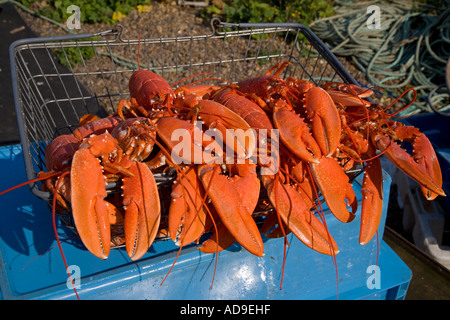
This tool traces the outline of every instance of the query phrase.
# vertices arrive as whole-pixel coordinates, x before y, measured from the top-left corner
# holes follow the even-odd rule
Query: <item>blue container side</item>
[[[429,139],[435,146],[436,149],[444,148],[448,148],[450,145],[450,129],[448,119],[448,117],[440,116],[433,113],[425,113],[423,114],[415,115],[401,121],[404,123],[419,128],[421,132],[425,133]]]
[[[393,295],[392,288],[400,286],[411,278],[410,271],[382,240],[388,204],[385,200],[378,236],[379,246],[376,237],[365,246],[358,245],[360,210],[353,222],[347,224],[341,223],[328,212],[325,212],[328,229],[340,248],[340,253],[336,256],[337,272],[331,257],[309,249],[291,234],[288,239],[291,245],[287,250],[286,264],[284,273],[283,290],[279,288],[281,280],[283,259],[283,239],[264,239],[265,255],[262,259],[252,255],[237,244],[218,255],[218,262],[212,291],[211,287],[215,265],[215,255],[201,254],[194,245],[184,248],[170,274],[161,286],[162,281],[174,262],[178,249],[171,241],[160,241],[154,244],[142,259],[136,262],[130,261],[124,249],[111,250],[110,256],[106,261],[96,258],[84,248],[79,240],[72,238],[71,231],[59,225],[58,232],[64,241],[62,245],[68,264],[76,267],[72,275],[78,279],[80,299],[250,299],[259,300],[282,299],[355,299],[366,297],[386,298]],[[67,274],[53,235],[51,216],[46,204],[24,187],[11,192],[2,199],[2,213],[0,217],[0,253],[3,258],[0,273],[3,279],[0,284],[2,299],[75,299],[74,291],[67,284]],[[0,191],[25,180],[20,146],[0,147],[0,168],[7,178],[0,180]],[[379,247],[378,265],[381,271],[381,288],[367,289],[368,268],[377,264],[377,247]],[[384,173],[384,197],[388,200],[391,179]],[[361,178],[354,183],[354,188],[360,202]]]
[[[347,299],[352,300],[356,299],[363,300],[401,300],[405,299],[408,287],[412,277],[412,272],[387,244],[383,242],[380,249],[380,257],[378,267],[375,273],[372,268],[367,270],[368,274],[367,280],[365,286],[355,287],[340,295],[340,299]]]

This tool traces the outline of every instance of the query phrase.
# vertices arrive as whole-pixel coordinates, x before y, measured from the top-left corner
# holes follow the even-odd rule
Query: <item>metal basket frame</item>
[[[141,68],[153,70],[176,81],[203,72],[213,73],[209,76],[222,78],[234,82],[244,78],[262,74],[252,74],[252,67],[262,63],[265,71],[279,61],[290,61],[290,64],[282,74],[284,78],[291,76],[312,81],[318,85],[331,81],[358,84],[323,42],[306,26],[293,23],[225,23],[213,18],[211,22],[212,34],[194,36],[159,38],[123,39],[124,26],[116,25],[110,30],[98,33],[24,39],[13,42],[9,49],[14,102],[27,179],[35,179],[38,171],[45,170],[44,151],[49,142],[57,135],[72,132],[82,115],[89,113],[106,114],[105,110],[116,108],[119,100],[129,98],[128,87],[122,84],[138,68],[137,64],[123,67],[119,65],[117,51],[125,49],[133,60],[140,45]],[[54,50],[61,50],[65,59],[70,63],[70,47],[81,56],[81,71],[76,71],[72,66],[62,67],[55,57]],[[28,186],[34,194],[40,198],[48,201],[52,195],[48,192],[41,191],[37,184],[32,183]],[[83,57],[83,48],[89,48],[94,51],[93,64]],[[105,58],[106,54],[111,61],[110,68],[102,67],[94,62]],[[103,81],[104,87],[99,91],[90,92],[93,81]],[[193,45],[202,47],[203,57],[192,56]],[[240,78],[229,79],[225,73],[232,74],[232,69]],[[237,46],[247,42],[246,50]],[[211,55],[210,48],[216,48],[218,52]],[[116,84],[120,90],[110,89]]]

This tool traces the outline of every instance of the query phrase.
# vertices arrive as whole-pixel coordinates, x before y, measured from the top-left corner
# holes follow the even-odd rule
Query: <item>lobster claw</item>
[[[356,196],[349,181],[349,179],[335,158],[322,157],[319,163],[310,163],[311,172],[314,180],[321,192],[330,210],[337,219],[343,222],[351,222],[355,217],[355,213],[357,209],[357,203]],[[352,210],[351,212],[347,210],[346,200],[349,206],[351,206]]]
[[[334,255],[339,252],[336,244],[324,225],[320,221],[309,209],[312,206],[302,197],[298,191],[288,184],[282,184],[276,178],[265,184],[266,189],[270,200],[276,210],[287,228],[287,232],[292,231],[297,238],[310,248],[324,254]]]
[[[280,222],[284,225],[280,226],[279,223],[278,216],[276,212],[272,212],[268,214],[268,215],[264,222],[264,223],[261,227],[260,231],[268,238],[279,238],[283,237],[291,232],[288,228],[286,224],[282,221]]]
[[[363,99],[370,97],[374,93],[371,89],[363,88],[353,84],[348,84],[333,82],[325,84],[321,87],[326,90],[336,104],[345,107],[367,107],[372,104],[368,101]]]
[[[319,87],[312,87],[305,93],[305,105],[308,119],[312,121],[312,133],[323,154],[328,157],[332,155],[335,152],[340,141],[341,131],[341,123],[338,111],[331,97],[326,91]]]
[[[105,188],[106,182],[100,162],[96,157],[114,151],[115,145],[109,139],[110,136],[103,135],[99,136],[95,136],[82,143],[79,150],[75,152],[72,163],[72,167],[70,176],[71,180],[71,188],[72,210],[74,220],[77,231],[83,243],[89,251],[99,258],[105,259],[109,256],[111,238],[110,229],[109,215],[106,203],[104,199],[107,195]],[[102,136],[105,136],[105,143],[101,143]]]
[[[256,148],[256,135],[254,131],[246,121],[239,115],[230,109],[218,102],[211,100],[205,100],[193,94],[179,96],[175,101],[175,105],[181,107],[187,107],[191,108],[190,113],[200,120],[210,129],[209,132],[216,130],[220,131],[220,136],[214,135],[215,139],[221,140],[225,146],[235,153],[240,158],[244,159],[252,156]]]
[[[275,126],[279,131],[280,140],[284,143],[289,150],[302,159],[308,162],[314,163],[318,163],[322,154],[319,146],[311,134],[308,127],[301,117],[297,116],[289,107],[289,106],[285,101],[280,99],[275,103],[273,115],[273,121]]]
[[[238,194],[241,201],[241,204],[245,211],[251,215],[256,207],[258,201],[260,184],[255,174],[255,167],[252,165],[244,164],[230,165],[230,172],[237,173],[238,177],[230,178],[231,184]],[[205,253],[214,253],[222,251],[231,246],[236,240],[231,232],[227,228],[225,224],[219,219],[217,226],[218,227],[213,229],[211,237],[203,243],[199,250]]]
[[[132,261],[137,260],[144,255],[152,244],[157,234],[160,224],[160,200],[155,179],[150,169],[144,164],[139,162],[131,161],[130,172],[135,176],[123,178],[123,204],[125,208],[124,226],[126,250]]]
[[[212,150],[221,157],[224,154],[222,146],[211,138],[206,136],[198,126],[188,121],[172,117],[165,117],[158,120],[155,125],[157,134],[165,144],[171,153],[172,160],[178,164],[198,164],[212,161],[216,158],[209,153],[205,152],[207,149]]]
[[[173,184],[171,196],[172,200],[169,210],[169,218],[168,222],[169,234],[176,245],[181,246],[187,245],[200,237],[204,231],[206,222],[207,213],[203,205],[203,199],[205,192],[197,174],[196,167],[190,166],[183,169],[182,173]]]
[[[158,231],[160,218],[160,204],[157,186],[150,169],[144,164],[128,160],[126,156],[120,155],[121,151],[116,140],[107,132],[100,135],[94,135],[84,140],[79,149],[75,154],[73,158],[70,177],[72,210],[74,220],[77,231],[86,248],[97,257],[104,259],[108,257],[111,245],[110,210],[108,203],[104,200],[107,195],[106,190],[106,182],[103,172],[103,168],[98,158],[109,158],[113,154],[118,163],[104,163],[105,168],[118,172],[122,172],[127,175],[123,180],[123,202],[126,214],[124,219],[125,239],[127,252],[132,260],[137,260],[147,251]]]
[[[347,108],[348,107],[360,107],[364,108],[370,106],[370,102],[357,95],[349,93],[336,90],[327,90],[327,92],[332,99],[336,104]]]
[[[396,134],[403,140],[412,140],[413,146],[413,157],[396,143],[388,136],[381,133],[376,133],[371,135],[372,142],[394,164],[411,178],[430,191],[438,195],[447,196],[442,188],[442,178],[439,165],[434,151],[429,143],[428,138],[417,130],[411,130],[416,128],[407,126],[395,127]],[[414,159],[418,159],[417,163]]]
[[[225,143],[239,158],[244,159],[248,158],[253,155],[256,149],[256,133],[244,119],[236,113],[217,102],[210,100],[201,100],[199,103],[199,118],[205,121],[205,122],[209,127],[218,129],[222,134]]]
[[[441,169],[434,149],[431,143],[427,137],[423,134],[416,138],[414,144],[414,148],[416,151],[416,156],[417,162],[423,166],[430,177],[435,181],[437,186],[442,187],[443,181]],[[434,200],[439,194],[421,185],[421,190],[425,197],[429,200]],[[420,156],[417,155],[420,154]]]
[[[256,205],[259,194],[260,183],[257,178],[254,164],[249,169],[246,164],[238,165],[235,166],[243,166],[237,170],[239,175],[229,178],[223,175],[219,174],[220,168],[218,165],[200,165],[198,173],[204,188],[207,192],[222,222],[237,242],[254,255],[262,257],[264,255],[262,239],[258,228],[249,210]]]
[[[361,224],[359,241],[361,245],[367,244],[375,234],[378,228],[382,216],[383,196],[383,183],[381,163],[379,157],[377,157],[367,162],[363,179],[363,183],[361,192],[362,196],[361,215]]]
[[[234,243],[236,242],[236,240],[231,233],[227,228],[224,223],[219,220],[216,224],[217,224],[217,229],[213,229],[211,237],[202,243],[203,244],[199,247],[199,251],[206,253],[217,253],[227,249]]]

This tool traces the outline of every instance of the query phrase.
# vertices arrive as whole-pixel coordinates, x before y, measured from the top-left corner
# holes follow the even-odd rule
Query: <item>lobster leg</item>
[[[124,225],[126,249],[129,256],[133,261],[138,259],[147,252],[154,240],[158,231],[161,216],[160,203],[157,185],[152,173],[148,167],[144,164],[139,162],[132,162],[129,170],[133,173],[134,177],[125,177],[123,180],[123,203],[125,207],[125,214]]]
[[[342,169],[338,162],[334,158],[322,157],[319,163],[310,163],[310,166],[313,178],[316,184],[319,188],[330,210],[338,220],[345,222],[349,222],[354,219],[357,206],[356,196],[349,181],[348,177]],[[346,200],[352,208],[352,212],[347,211]]]

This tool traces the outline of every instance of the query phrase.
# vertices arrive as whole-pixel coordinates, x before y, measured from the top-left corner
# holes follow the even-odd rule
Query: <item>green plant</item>
[[[55,53],[59,59],[59,62],[63,65],[67,67],[73,67],[77,64],[81,64],[83,60],[88,60],[93,57],[94,57],[95,53],[93,46],[77,46],[75,47],[66,47],[59,49],[55,50]],[[94,40],[99,40],[99,38],[93,38],[89,39],[82,39],[77,41]],[[71,39],[67,41],[72,41]]]
[[[334,15],[334,10],[332,5],[332,1],[312,0],[296,0],[294,1],[289,1],[284,8],[284,16],[286,21],[290,21],[305,24],[303,25],[308,25],[317,19],[322,18],[328,17]]]
[[[98,23],[100,22],[112,24],[117,22],[116,16],[122,16],[129,14],[133,8],[135,8],[139,5],[149,5],[149,0],[79,0],[47,0],[38,13],[58,22],[65,22],[72,14],[71,12],[67,13],[67,8],[71,5],[77,5],[80,9],[80,19],[82,23]],[[21,3],[29,7],[36,2],[41,3],[40,1],[32,0],[17,0]]]
[[[258,1],[237,0],[233,0],[231,5],[226,5],[223,10],[225,10],[223,14],[227,17],[229,21],[254,22],[252,23],[261,22],[273,22],[278,18],[280,14],[280,10],[276,7],[264,2]]]
[[[242,23],[249,22],[294,22],[308,25],[316,19],[330,16],[334,14],[333,3],[331,0],[295,0],[291,1],[277,0],[226,0],[220,8],[214,4],[204,9],[201,16],[205,19],[209,19],[213,16],[217,16],[224,21],[231,22],[238,22]]]
[[[59,23],[65,23],[69,17],[74,13],[67,12],[67,8],[72,5],[77,5],[80,9],[80,21],[83,23],[116,23],[118,19],[130,13],[133,8],[137,8],[142,10],[142,6],[147,6],[150,0],[68,0],[47,0],[44,2],[33,0],[17,0],[28,8],[37,2],[40,8],[37,13],[55,21]],[[54,50],[61,64],[67,67],[82,63],[83,60],[88,60],[95,55],[94,47],[89,46],[79,46],[75,47],[68,47]],[[99,40],[99,38],[94,38],[93,40]]]

